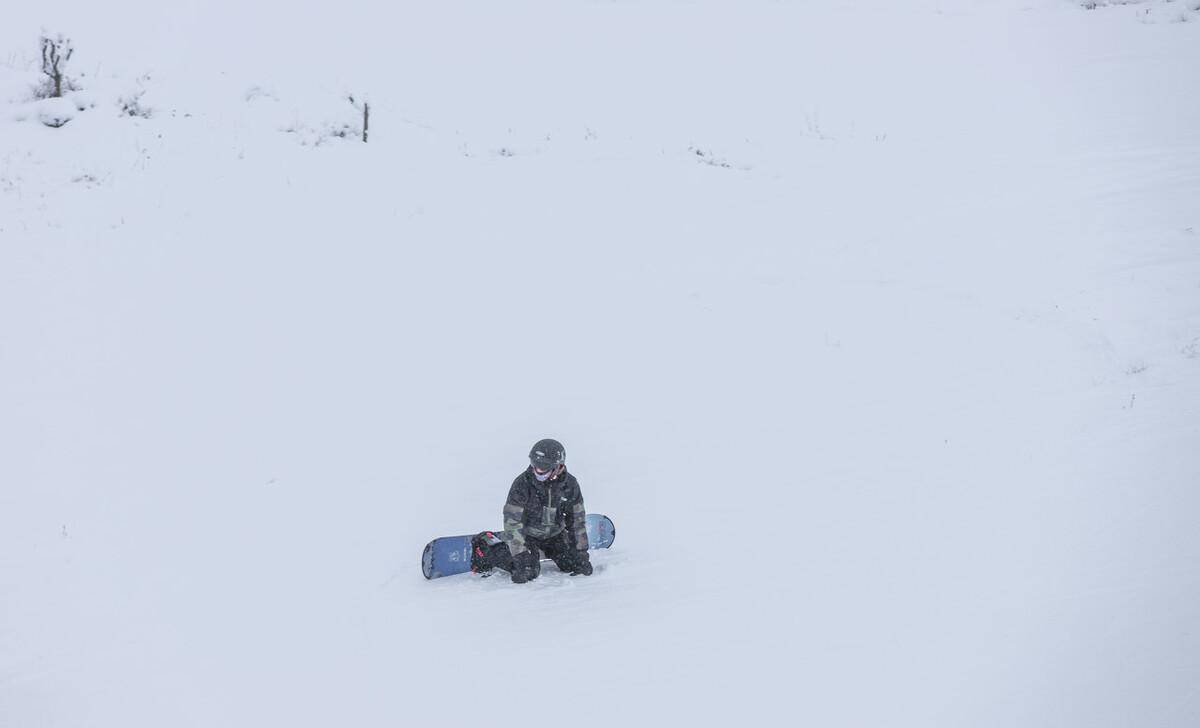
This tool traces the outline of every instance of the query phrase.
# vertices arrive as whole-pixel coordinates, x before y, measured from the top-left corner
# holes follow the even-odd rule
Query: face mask
[[[534,478],[540,482],[545,482],[558,474],[559,468],[555,468],[550,470],[542,471],[535,467],[533,467]]]

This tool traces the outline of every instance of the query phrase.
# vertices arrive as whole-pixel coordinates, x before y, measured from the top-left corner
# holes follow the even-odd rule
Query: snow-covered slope
[[[1200,14],[1183,2],[1084,7],[1059,0],[866,2],[495,2],[317,4],[71,0],[6,9],[0,33],[0,726],[255,726],[722,723],[860,726],[1190,726],[1200,723],[1200,529],[1200,203]],[[590,509],[614,517],[618,538],[588,579],[549,573],[521,588],[501,578],[422,580],[418,553],[429,538],[498,526],[504,494],[530,443],[547,435],[564,440]],[[30,97],[41,27],[74,39],[74,119],[50,129]],[[372,104],[369,143],[354,138],[360,113],[347,97]],[[132,98],[148,116],[120,115]]]

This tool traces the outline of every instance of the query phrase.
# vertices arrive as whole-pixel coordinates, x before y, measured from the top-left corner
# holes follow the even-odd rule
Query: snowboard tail
[[[444,537],[435,539],[425,546],[421,559],[422,572],[427,580],[471,571],[471,541],[475,534],[469,535]],[[586,528],[590,550],[609,548],[615,539],[615,526],[607,516],[600,514],[586,514]]]

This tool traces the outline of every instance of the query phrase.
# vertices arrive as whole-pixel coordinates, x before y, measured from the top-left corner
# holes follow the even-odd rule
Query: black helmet
[[[561,443],[552,439],[542,439],[533,445],[529,455],[531,465],[540,470],[550,470],[565,463],[565,449]]]

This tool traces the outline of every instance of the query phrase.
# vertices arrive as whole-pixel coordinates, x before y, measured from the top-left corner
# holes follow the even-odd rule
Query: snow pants
[[[569,573],[577,570],[581,562],[587,560],[587,552],[576,551],[571,544],[569,531],[565,530],[556,536],[546,539],[525,537],[525,545],[534,555],[534,564],[538,564],[541,558],[550,558],[560,570]],[[507,543],[500,541],[490,532],[484,532],[472,538],[472,572],[486,573],[497,567],[511,573],[513,567],[513,557]],[[535,566],[535,574],[541,567]]]

